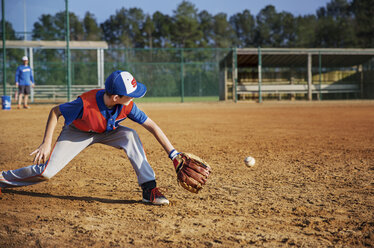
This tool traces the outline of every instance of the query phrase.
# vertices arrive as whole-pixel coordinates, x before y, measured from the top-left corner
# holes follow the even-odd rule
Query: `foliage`
[[[332,0],[313,14],[298,17],[286,11],[278,12],[273,5],[266,6],[255,15],[246,9],[231,16],[224,13],[212,14],[205,10],[200,11],[189,1],[183,0],[176,8],[170,16],[157,11],[152,14],[144,13],[142,9],[122,7],[102,23],[98,23],[94,15],[87,11],[82,19],[73,13],[69,13],[70,27],[70,41],[89,40],[106,40],[110,47],[105,53],[105,78],[112,71],[120,68],[128,70],[138,76],[138,80],[147,82],[149,96],[173,97],[181,94],[183,77],[185,96],[216,95],[218,91],[217,86],[218,64],[223,55],[211,48],[250,47],[291,47],[313,48],[317,47],[340,48],[356,47],[365,48],[374,47],[374,5],[371,0]],[[34,65],[36,78],[39,84],[66,84],[66,69],[65,50],[41,49],[34,49]],[[97,84],[97,51],[71,51],[73,84]],[[65,12],[61,11],[54,15],[42,14],[34,25],[31,36],[35,40],[65,40]],[[23,53],[21,49],[8,49],[7,53],[8,69],[14,71]],[[8,39],[20,39],[10,23],[6,22],[7,35]],[[194,52],[188,52],[190,48],[195,48]],[[11,79],[14,75],[7,73]]]
[[[102,23],[98,24],[94,15],[88,11],[82,19],[73,13],[69,13],[70,25],[70,40],[106,40],[112,48],[199,48],[259,47],[300,47],[311,48],[318,47],[341,48],[362,47],[360,48],[374,47],[374,5],[371,0],[333,0],[318,9],[314,15],[296,16],[286,11],[278,12],[273,5],[267,5],[255,15],[246,9],[229,17],[224,13],[212,14],[205,10],[199,11],[196,6],[187,0],[183,0],[175,9],[172,16],[166,15],[158,11],[151,15],[144,13],[142,9],[122,7]],[[53,15],[43,13],[35,23],[32,38],[38,40],[65,40],[65,12],[61,11]],[[45,59],[49,61],[60,54],[54,52],[45,55]],[[16,34],[11,26],[7,26],[8,32],[13,39],[17,39]]]
[[[374,9],[374,5],[372,0],[353,0],[350,10],[353,12],[354,20],[354,24],[355,34],[357,41],[358,47],[369,47],[373,48],[374,46]]]
[[[172,40],[175,47],[196,47],[196,42],[202,38],[202,31],[198,27],[199,25],[197,17],[197,10],[194,5],[184,0],[177,8],[174,12],[173,23],[171,24],[172,30],[171,28]]]
[[[12,71],[12,73],[7,73],[6,76],[6,81],[9,83],[13,83],[15,78],[14,79],[15,75],[14,74],[18,65],[22,64],[22,63],[21,59],[24,54],[24,50],[22,49],[7,49],[6,52],[6,59],[8,62],[8,67],[9,71]],[[6,34],[5,32],[6,38],[6,40],[16,40],[20,39],[16,36],[16,33],[13,28],[11,23],[5,21],[5,26]],[[1,56],[0,60],[2,64],[3,58],[3,50],[1,47]],[[2,19],[1,21],[0,29],[1,35],[3,31],[2,28]],[[3,74],[1,69],[1,79]]]

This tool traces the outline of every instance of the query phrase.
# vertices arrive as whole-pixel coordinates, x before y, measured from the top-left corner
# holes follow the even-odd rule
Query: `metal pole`
[[[26,3],[25,1],[27,0],[24,0],[24,41],[26,41]],[[24,51],[24,55],[27,56],[27,49],[25,46]]]
[[[185,48],[181,48],[181,101],[183,104],[184,100],[184,63],[183,65],[184,61],[184,53],[183,49]]]
[[[67,61],[67,97],[68,101],[71,101],[71,63],[69,41],[70,43],[70,32],[69,19],[68,0],[65,0],[66,8],[66,43]]]
[[[259,95],[259,103],[263,102],[262,101],[262,93],[261,89],[262,83],[262,60],[261,47],[258,47],[258,79]]]
[[[101,66],[100,61],[101,63],[101,58],[100,58],[101,56],[100,49],[97,49],[97,72],[98,84],[97,84],[100,88],[101,86]]]
[[[104,49],[100,49],[100,54],[101,54],[100,58],[100,62],[101,68],[100,67],[101,73],[101,88],[104,88],[104,77],[105,73],[104,68]]]
[[[364,97],[364,76],[363,69],[363,65],[361,65],[363,64],[359,65],[360,79],[360,96],[362,100]]]
[[[308,76],[308,100],[312,100],[312,58],[311,53],[308,53],[308,62],[307,66]]]
[[[233,53],[234,61],[233,59],[234,65],[234,72],[233,70],[234,76],[234,80],[233,84],[234,90],[234,101],[236,104],[237,100],[237,73],[238,75],[237,70],[237,52],[236,48],[234,48]]]
[[[31,67],[34,79],[35,82],[35,73],[33,59],[33,48],[31,47],[29,47],[29,62],[30,62],[29,66]],[[35,88],[31,87],[31,102],[34,102],[34,89]]]
[[[321,65],[322,67],[321,62],[321,53],[319,50],[319,100],[322,100],[322,74]]]
[[[6,35],[5,18],[5,10],[4,12],[5,7],[4,0],[2,0],[2,24],[3,36],[2,34],[3,42],[3,95],[6,95]]]

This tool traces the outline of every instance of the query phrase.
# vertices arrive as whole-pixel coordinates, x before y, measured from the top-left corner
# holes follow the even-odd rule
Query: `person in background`
[[[16,72],[15,77],[15,81],[16,85],[18,88],[18,109],[21,109],[22,99],[24,96],[24,103],[23,107],[27,109],[31,107],[28,106],[28,96],[30,95],[31,87],[34,87],[34,79],[32,74],[32,70],[30,66],[28,66],[28,59],[27,55],[22,57],[23,65],[18,66]]]

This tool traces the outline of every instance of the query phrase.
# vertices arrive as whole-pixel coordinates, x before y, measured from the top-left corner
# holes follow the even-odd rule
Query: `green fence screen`
[[[110,49],[104,50],[104,79],[112,72],[116,70],[126,70],[132,73],[138,81],[146,84],[148,91],[143,101],[150,99],[162,101],[191,101],[218,100],[219,92],[219,63],[231,49],[126,49]],[[66,70],[65,53],[64,49],[34,49],[33,54],[33,59],[34,77],[37,85],[66,85]],[[97,50],[71,50],[71,69],[72,85],[98,85]],[[21,59],[23,55],[23,49],[7,49],[7,61],[6,65],[7,85],[13,85],[16,68],[21,63]]]

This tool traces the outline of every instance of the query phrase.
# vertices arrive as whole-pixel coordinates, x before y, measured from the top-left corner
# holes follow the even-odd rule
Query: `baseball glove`
[[[173,160],[173,161],[177,175],[177,180],[180,185],[187,190],[193,193],[198,193],[202,188],[205,184],[211,172],[211,167],[207,163],[197,156],[192,154],[186,153],[179,153]]]

